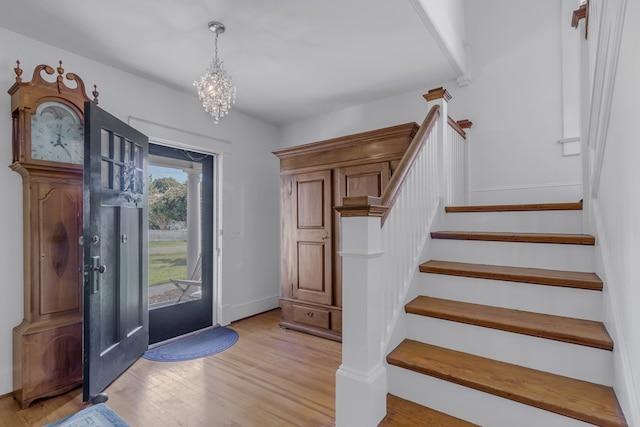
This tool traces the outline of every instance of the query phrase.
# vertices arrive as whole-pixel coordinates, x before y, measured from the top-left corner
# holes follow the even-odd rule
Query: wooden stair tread
[[[436,232],[431,232],[431,238],[436,239],[471,240],[488,241],[513,242],[540,243],[567,244],[588,245],[595,245],[595,237],[591,235],[579,234],[543,233],[524,233],[502,232],[478,232],[456,231],[438,231]]]
[[[405,305],[405,311],[409,313],[469,324],[565,342],[608,350],[613,350],[613,341],[601,322],[510,309],[455,301],[424,296],[420,296]]]
[[[601,291],[603,287],[603,282],[596,274],[590,273],[543,269],[502,266],[431,260],[420,265],[419,270],[424,273],[439,274],[517,282],[521,282],[545,285],[566,287]]]
[[[582,210],[583,206],[583,202],[573,202],[569,203],[549,203],[527,204],[495,205],[456,206],[445,206],[445,212],[449,213],[472,212],[503,212],[526,211],[543,211],[566,210]]]
[[[390,394],[387,394],[387,415],[377,427],[403,427],[407,426],[424,427],[439,427],[443,426],[452,427],[474,427],[476,425],[415,403]]]
[[[609,387],[519,366],[410,340],[405,340],[387,356],[387,362],[390,364],[519,402],[600,426],[623,426],[627,425],[613,390]]]

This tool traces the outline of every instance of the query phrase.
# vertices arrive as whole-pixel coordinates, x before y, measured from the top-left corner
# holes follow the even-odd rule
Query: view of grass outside
[[[149,286],[154,286],[162,284],[169,283],[169,279],[174,278],[182,279],[187,278],[186,267],[186,251],[185,249],[186,241],[166,241],[162,242],[149,242]],[[172,246],[176,248],[176,252],[171,250]],[[160,248],[162,250],[153,250]]]

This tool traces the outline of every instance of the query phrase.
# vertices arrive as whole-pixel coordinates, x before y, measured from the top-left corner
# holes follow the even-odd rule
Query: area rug
[[[215,354],[227,349],[237,342],[238,336],[237,332],[227,327],[217,327],[203,332],[192,335],[147,351],[143,354],[143,358],[154,361],[165,362],[186,361],[201,358]]]
[[[44,427],[79,427],[83,426],[102,427],[128,427],[128,424],[124,421],[104,403],[100,403],[86,408],[72,415],[45,425]]]

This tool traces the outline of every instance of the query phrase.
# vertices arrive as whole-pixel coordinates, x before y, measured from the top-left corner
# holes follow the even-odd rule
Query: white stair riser
[[[587,245],[577,245],[534,243],[508,242],[479,241],[442,239],[432,239],[430,250],[431,258],[446,261],[510,266],[587,272],[593,271],[594,261],[594,247]]]
[[[444,225],[446,230],[473,231],[519,232],[538,233],[569,233],[582,234],[582,211],[542,211],[540,212],[496,212],[464,213],[447,213],[444,217]]]
[[[538,427],[542,426],[565,427],[593,427],[592,425],[547,411],[506,399],[453,383],[393,366],[389,366],[388,373],[389,392],[397,396],[482,426],[493,427]]]
[[[452,300],[514,309],[597,321],[602,321],[602,314],[601,291],[579,289],[524,283],[426,273],[421,273],[416,279],[416,294]]]
[[[407,338],[446,348],[552,373],[610,386],[612,376],[612,355],[611,351],[499,330],[423,316],[409,314],[407,320]]]

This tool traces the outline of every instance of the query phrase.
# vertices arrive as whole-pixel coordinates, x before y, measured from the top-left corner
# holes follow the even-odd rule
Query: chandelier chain
[[[219,34],[217,31],[215,34],[215,38],[214,47],[215,45],[214,53],[214,57],[217,63],[218,57],[218,38]]]

